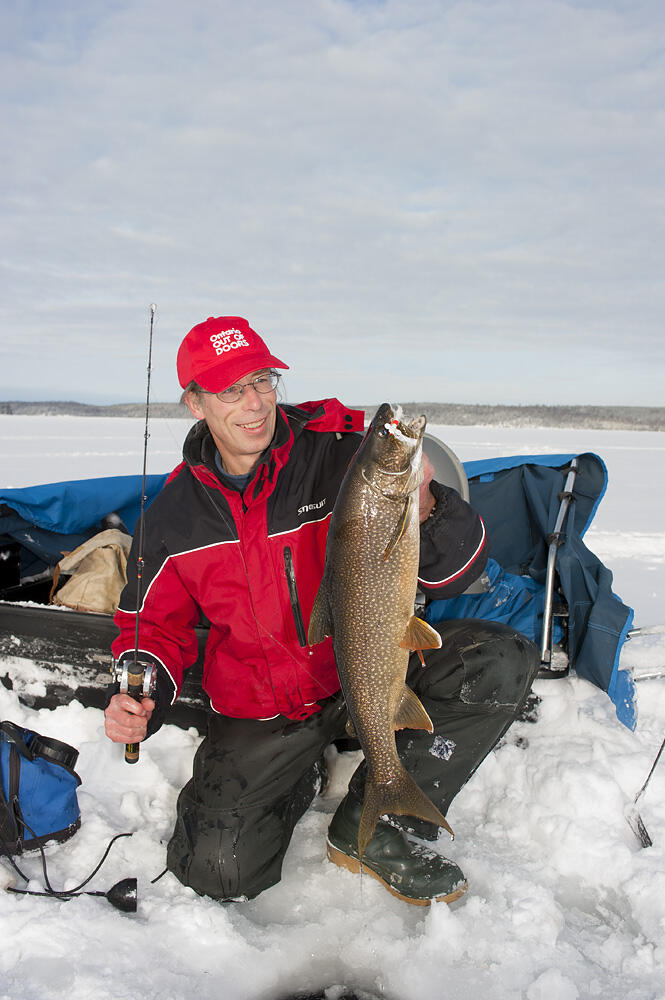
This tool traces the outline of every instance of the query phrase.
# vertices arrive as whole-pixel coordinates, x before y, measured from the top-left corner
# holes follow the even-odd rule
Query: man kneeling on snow
[[[176,363],[186,405],[197,420],[184,442],[183,458],[146,514],[139,657],[157,665],[155,696],[136,702],[128,694],[114,693],[106,710],[106,734],[117,743],[138,743],[158,729],[179,692],[184,671],[198,659],[195,629],[203,612],[210,625],[202,682],[212,708],[207,734],[194,757],[193,775],[179,795],[174,833],[168,845],[167,866],[181,882],[220,900],[250,898],[277,882],[293,829],[320,788],[325,747],[344,733],[347,716],[330,639],[310,648],[306,644],[307,622],[322,576],[330,515],[346,469],[362,440],[363,416],[332,399],[295,406],[277,402],[278,369],[287,369],[243,318],[219,316],[198,324],[184,337]],[[414,653],[406,677],[433,721],[434,732],[397,732],[399,756],[420,786],[444,816],[453,798],[517,716],[540,664],[535,646],[508,627],[496,623],[463,621],[440,624],[441,648],[430,652],[424,671]],[[481,519],[455,491],[434,481],[428,462],[420,492],[420,586],[427,598],[450,598],[463,592],[482,572],[489,552]],[[413,843],[408,834],[436,841],[439,827],[409,817],[380,820],[363,857],[363,867],[403,900],[422,905],[434,900],[452,901],[466,889],[465,878],[456,864]],[[364,791],[364,765],[359,766],[329,826],[328,839],[334,861],[357,869],[359,820]],[[135,656],[137,539],[128,562],[128,579],[115,620],[121,632],[112,647],[117,660]],[[452,752],[446,761],[431,751],[444,740]]]

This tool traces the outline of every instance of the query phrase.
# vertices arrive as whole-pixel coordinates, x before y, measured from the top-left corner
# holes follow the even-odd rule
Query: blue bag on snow
[[[70,745],[4,720],[0,725],[0,854],[16,855],[28,850],[37,849],[51,841],[61,842],[70,838],[80,826],[80,812],[77,796],[77,790],[82,781],[74,769],[78,758],[78,751]]]

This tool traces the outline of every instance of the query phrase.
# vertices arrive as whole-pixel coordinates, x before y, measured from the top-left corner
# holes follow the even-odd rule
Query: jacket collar
[[[215,459],[217,448],[207,424],[204,420],[200,420],[192,427],[188,433],[183,446],[183,456],[185,461],[190,468],[196,468],[203,467],[217,479],[217,472]],[[269,463],[272,452],[286,443],[290,435],[290,428],[278,405],[275,430],[272,441],[260,457],[257,466],[257,471],[264,465]]]
[[[256,496],[260,491],[262,482],[267,479],[272,483],[277,473],[286,463],[294,441],[304,430],[348,432],[353,431],[363,431],[363,411],[349,409],[333,398],[298,405],[278,404],[276,411],[277,419],[272,441],[260,457],[253,477],[244,495]],[[183,458],[195,475],[202,481],[222,489],[215,463],[216,446],[206,422],[198,421],[190,430],[183,445]]]

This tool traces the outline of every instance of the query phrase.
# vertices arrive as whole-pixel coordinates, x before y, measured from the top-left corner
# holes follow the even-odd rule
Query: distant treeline
[[[425,413],[430,424],[480,426],[584,428],[618,430],[665,431],[665,407],[504,405],[464,404],[425,402],[405,402],[401,404],[409,416]],[[0,403],[0,414],[17,415],[41,415],[46,416],[69,415],[91,417],[144,417],[145,403],[98,405],[70,402],[35,402],[7,401]],[[186,418],[190,415],[182,403],[150,403],[151,418]],[[377,406],[358,406],[371,415]]]
[[[145,417],[145,403],[130,403],[99,405],[81,403],[70,401],[38,401],[34,402],[16,401],[0,401],[0,414],[21,415],[39,415],[52,416],[57,415],[95,417]],[[158,418],[188,418],[189,412],[184,404],[150,402],[150,416]]]
[[[447,425],[527,427],[587,428],[612,430],[665,431],[665,407],[597,406],[497,405],[471,404],[444,404],[431,402],[417,403],[410,402],[401,404],[409,416],[425,413],[429,423]]]

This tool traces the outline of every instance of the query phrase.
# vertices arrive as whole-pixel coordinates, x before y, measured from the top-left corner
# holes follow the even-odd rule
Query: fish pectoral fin
[[[393,532],[387,544],[383,554],[383,560],[386,561],[390,556],[404,533],[408,520],[411,503],[411,496],[407,494],[400,516]]]
[[[426,622],[414,614],[407,624],[404,637],[401,642],[400,646],[414,651],[418,650],[440,648],[442,643],[439,633]]]
[[[415,693],[405,684],[403,689],[399,706],[395,715],[394,729],[424,729],[431,733],[433,732],[433,724],[426,710]]]
[[[322,581],[315,599],[308,628],[307,639],[308,645],[312,646],[322,642],[324,638],[333,634],[332,618],[330,612],[330,607],[327,595],[327,591]]]

